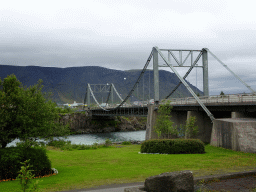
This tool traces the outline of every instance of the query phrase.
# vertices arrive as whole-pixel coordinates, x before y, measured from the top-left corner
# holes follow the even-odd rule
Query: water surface
[[[143,130],[141,131],[121,132],[102,133],[88,134],[71,135],[65,140],[70,140],[71,142],[71,144],[82,144],[91,145],[94,143],[104,143],[106,139],[108,139],[113,142],[128,141],[144,141],[146,132],[147,131]],[[16,143],[19,142],[19,139],[15,139],[15,140],[7,145],[7,147],[14,146],[16,146]],[[42,141],[44,140],[39,140]]]

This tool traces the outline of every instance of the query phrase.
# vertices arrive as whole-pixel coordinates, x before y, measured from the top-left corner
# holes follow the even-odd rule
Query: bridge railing
[[[233,103],[256,102],[256,95],[252,94],[234,94],[230,95],[221,95],[207,96],[203,96],[199,97],[202,102],[206,104],[221,103],[225,104],[226,103]],[[188,97],[186,98],[178,98],[170,99],[172,105],[177,105],[190,104],[194,104],[198,102],[192,97]]]
[[[200,96],[199,99],[205,104],[218,104],[237,103],[256,103],[256,95],[252,94],[232,94],[228,95],[214,95],[207,97],[209,96]],[[193,98],[195,97],[188,97],[186,98],[171,98],[171,105],[182,105],[191,104],[195,104],[198,102]],[[125,107],[135,108],[144,107],[148,105],[150,103],[146,102],[148,103],[143,103],[142,105],[126,104],[123,105],[122,108]],[[108,109],[115,108],[118,104],[110,104],[103,108]],[[94,105],[90,107],[91,110],[95,109],[99,109],[100,108],[96,105]],[[162,103],[161,101],[160,104]]]
[[[144,101],[146,102],[141,102],[137,104],[133,104],[127,103],[124,104],[120,107],[123,108],[129,107],[132,108],[130,107],[135,108],[146,107],[149,103],[148,101]],[[105,106],[102,106],[103,108],[107,110],[108,109],[112,109],[118,106],[120,104],[109,104]],[[92,110],[96,109],[100,109],[100,107],[99,107],[95,104],[94,104],[90,106],[91,111]]]

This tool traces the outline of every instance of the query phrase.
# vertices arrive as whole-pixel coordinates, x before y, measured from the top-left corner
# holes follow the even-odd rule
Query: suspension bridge
[[[165,98],[171,100],[172,111],[170,115],[174,126],[180,127],[185,124],[190,117],[196,117],[197,121],[198,131],[197,138],[206,143],[211,143],[212,145],[245,152],[256,152],[256,146],[255,142],[256,136],[256,95],[254,90],[240,78],[225,64],[207,48],[199,50],[160,49],[154,46],[135,84],[126,97],[122,98],[113,84],[109,84],[108,95],[105,105],[101,105],[97,100],[90,84],[87,85],[87,90],[84,102],[88,105],[87,109],[92,116],[147,116],[146,140],[159,138],[154,129],[156,120],[158,107],[163,101],[160,100],[159,89],[159,67],[169,67],[175,74],[178,78],[179,82],[176,86]],[[222,95],[210,96],[209,91],[208,64],[208,53],[214,58],[236,78],[250,90],[251,94]],[[137,97],[133,94],[137,88],[141,80],[144,81],[143,77],[151,59],[153,59],[154,91],[154,103],[144,99],[139,99],[137,91]],[[203,70],[203,96],[199,97],[188,84],[186,80],[192,69],[200,66]],[[171,95],[176,91],[182,83],[193,97],[170,99]],[[183,77],[178,73],[175,67],[188,67],[188,70]],[[113,98],[114,93],[119,97],[120,103],[114,105]],[[164,65],[159,65],[159,56],[164,61]],[[91,106],[91,96],[97,105]],[[198,61],[202,56],[202,65],[198,65]],[[132,96],[137,99],[137,103],[131,101]],[[174,52],[178,52],[178,57],[175,55]],[[112,103],[108,104],[111,99]],[[194,60],[195,53],[197,55]],[[170,134],[167,135],[169,139]],[[191,62],[185,62],[189,60]]]
[[[215,119],[214,115],[208,108],[214,105],[215,109],[219,107],[222,112],[227,105],[232,106],[238,105],[241,110],[235,109],[238,111],[252,111],[251,107],[256,103],[255,91],[240,78],[225,64],[207,48],[201,50],[169,49],[160,49],[154,46],[137,80],[129,92],[126,97],[122,98],[120,93],[117,90],[113,84],[98,85],[96,84],[87,84],[87,89],[84,102],[88,106],[87,110],[89,110],[92,115],[111,116],[148,116],[148,106],[153,103],[148,100],[144,100],[144,87],[143,90],[143,97],[139,99],[138,86],[144,78],[143,77],[147,69],[151,60],[153,60],[154,90],[153,89],[154,95],[154,105],[161,103],[159,93],[159,67],[168,67],[173,71],[180,81],[173,90],[170,90],[170,94],[164,97],[169,100],[171,97],[181,84],[183,84],[193,97],[187,98],[171,99],[171,104],[173,107],[173,112],[178,107],[185,110],[188,108],[200,111],[204,111],[211,121]],[[236,95],[214,96],[209,96],[208,59],[208,53],[214,58],[253,93],[250,95]],[[203,69],[203,90],[204,96],[200,97],[196,94],[185,80],[193,69],[199,67]],[[103,92],[108,93],[106,101],[97,101],[95,94],[97,92]],[[177,72],[176,67],[186,67],[189,69],[183,77]],[[119,99],[119,103],[113,103],[114,94]],[[159,66],[159,55],[165,63]],[[202,64],[197,62],[202,58]],[[91,100],[93,100],[95,104],[91,105]],[[133,94],[137,92],[137,94]],[[244,107],[241,106],[248,106]]]

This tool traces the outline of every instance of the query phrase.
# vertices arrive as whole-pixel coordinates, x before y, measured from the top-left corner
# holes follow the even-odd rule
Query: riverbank
[[[85,113],[71,113],[69,114],[60,114],[60,117],[59,122],[60,122],[64,125],[70,124],[69,125],[72,134],[86,134],[101,133],[120,132],[135,131],[142,130],[146,130],[147,117],[126,117],[122,116],[122,117],[118,116],[114,117],[92,117]]]

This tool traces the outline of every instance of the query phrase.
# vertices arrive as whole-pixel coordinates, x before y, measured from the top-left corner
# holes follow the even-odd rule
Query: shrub
[[[93,143],[93,145],[91,145],[91,149],[95,149],[99,148],[99,144],[97,143]]]
[[[107,147],[111,146],[112,145],[112,141],[111,143],[110,139],[106,139],[105,142],[104,146]]]
[[[152,153],[171,154],[190,154],[201,153],[205,153],[204,143],[198,139],[163,139],[161,140],[158,139],[154,140],[148,140],[143,142],[141,146],[141,153]]]
[[[69,144],[71,144],[71,141],[66,141],[62,139],[58,139],[60,140],[53,140],[51,141],[46,145],[55,147],[59,148],[64,147]]]
[[[131,142],[129,141],[124,141],[120,144],[125,145],[131,145]]]
[[[72,149],[78,149],[79,147],[79,145],[75,144],[71,144]]]
[[[25,192],[27,188],[30,192],[38,190],[37,189],[37,188],[39,180],[35,181],[31,179],[33,179],[35,175],[31,172],[34,171],[28,168],[32,167],[29,163],[30,160],[26,160],[25,162],[21,162],[21,164],[24,166],[21,166],[21,171],[20,169],[19,174],[17,178],[16,179],[20,181],[22,191],[24,191]],[[30,185],[33,184],[32,186]]]
[[[178,134],[177,131],[173,125],[173,123],[170,119],[171,117],[170,115],[172,107],[170,105],[170,101],[166,101],[165,104],[163,104],[159,105],[158,114],[156,120],[156,122],[154,127],[156,134],[157,132],[158,138],[158,139],[162,136],[163,136],[167,135],[169,139],[170,134],[175,136]]]
[[[34,173],[36,177],[41,176],[47,175],[52,173],[51,168],[51,163],[46,153],[46,149],[44,148],[34,147],[36,148],[32,148],[24,149],[23,154],[24,154],[24,158],[22,161],[22,162],[28,159],[30,159],[30,163],[33,167]]]
[[[186,139],[191,138],[197,137],[196,136],[199,131],[198,128],[199,127],[195,125],[197,120],[195,116],[191,116],[187,122],[186,120],[186,129],[185,134],[186,132],[185,137]]]
[[[51,163],[46,153],[46,149],[40,147],[28,148],[12,147],[14,148],[10,148],[0,149],[0,180],[7,179],[15,179],[18,175],[18,171],[20,171],[20,162],[24,162],[25,160],[30,159],[30,163],[33,167],[34,173],[36,177],[38,176],[42,176],[47,175],[52,173],[51,168]]]
[[[40,147],[45,148],[46,146],[45,142],[39,142],[32,140],[24,140],[26,141],[21,141],[16,143],[16,147],[26,148],[35,147]]]
[[[0,180],[7,179],[14,179],[18,176],[18,172],[20,169],[20,162],[24,161],[23,160],[23,155],[21,151],[19,149],[15,147],[10,147],[12,148],[8,148],[0,149]]]
[[[91,149],[91,146],[89,145],[81,144],[83,145],[78,145],[80,146],[76,149],[81,150]]]

